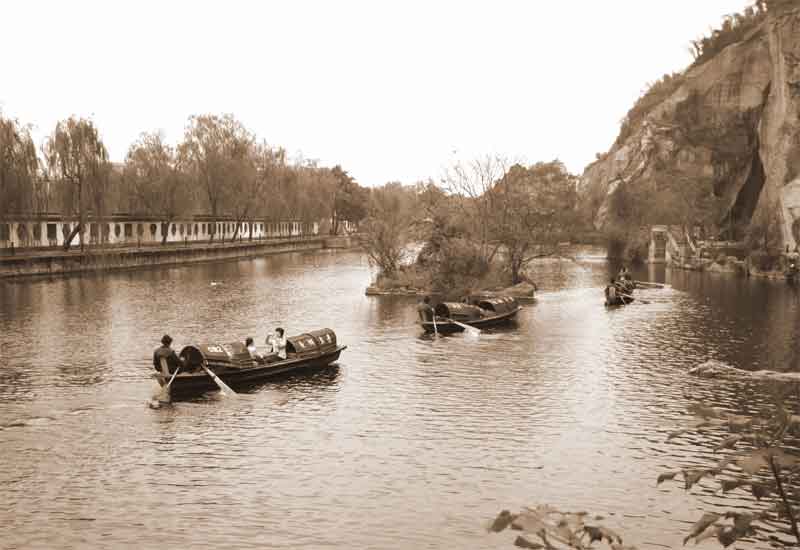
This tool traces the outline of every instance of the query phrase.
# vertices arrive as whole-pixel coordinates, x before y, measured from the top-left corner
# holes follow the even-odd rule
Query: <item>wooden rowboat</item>
[[[276,355],[269,355],[262,357],[253,357],[241,341],[228,344],[210,344],[188,345],[183,348],[179,355],[183,362],[169,389],[173,395],[198,395],[207,391],[219,389],[216,384],[203,368],[205,366],[226,384],[235,388],[255,384],[265,379],[295,371],[323,368],[338,360],[341,353],[347,346],[338,346],[335,333],[328,328],[287,338],[286,351],[287,358],[282,359]],[[167,367],[166,362],[162,361],[161,368],[156,370],[155,378],[162,387],[169,382],[175,370]]]
[[[448,302],[442,302],[436,305],[434,312],[436,319],[435,328],[432,320],[421,321],[421,325],[427,333],[452,333],[464,331],[466,325],[481,329],[504,324],[513,320],[522,308],[514,298],[506,297],[477,299],[474,303]]]

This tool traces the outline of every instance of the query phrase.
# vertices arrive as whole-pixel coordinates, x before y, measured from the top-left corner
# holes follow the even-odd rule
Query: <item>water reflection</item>
[[[688,435],[667,441],[667,434],[687,421],[686,404],[697,401],[739,414],[751,413],[770,399],[759,384],[686,378],[685,370],[712,357],[742,368],[793,368],[799,345],[792,336],[798,321],[798,291],[784,284],[644,268],[633,275],[665,282],[670,286],[638,292],[648,303],[606,310],[601,289],[620,266],[608,264],[597,251],[584,249],[565,259],[544,260],[534,267],[539,299],[522,310],[516,327],[487,330],[478,337],[423,338],[412,298],[369,298],[363,295],[372,275],[364,258],[356,253],[328,252],[98,276],[0,283],[0,437],[3,441],[0,465],[0,535],[10,547],[45,548],[160,547],[509,548],[510,539],[486,534],[481,523],[501,510],[539,502],[600,513],[642,547],[677,546],[701,512],[732,506],[750,510],[758,505],[746,492],[720,493],[718,483],[707,479],[689,494],[677,486],[654,485],[660,471],[716,462],[713,447],[722,434]],[[208,396],[151,411],[144,405],[153,390],[149,357],[164,331],[172,335],[178,348],[190,342],[228,342],[252,336],[259,342],[278,325],[292,334],[329,326],[348,347],[336,368],[270,381],[231,399]]]

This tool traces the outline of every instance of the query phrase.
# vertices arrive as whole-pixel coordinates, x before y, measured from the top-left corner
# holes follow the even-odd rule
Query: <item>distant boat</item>
[[[451,302],[442,302],[436,305],[434,311],[436,322],[430,321],[421,321],[421,325],[426,332],[452,333],[464,331],[464,327],[457,323],[477,328],[485,328],[504,324],[513,320],[522,308],[513,297],[495,297],[493,298],[478,299],[473,303]]]
[[[253,358],[243,343],[186,345],[179,354],[184,362],[175,376],[170,387],[171,392],[176,395],[199,394],[219,388],[202,367],[205,366],[226,384],[233,387],[254,384],[264,379],[293,371],[323,368],[338,360],[340,354],[348,347],[338,345],[335,332],[330,329],[323,329],[287,338],[286,350],[287,358],[281,360],[276,354]],[[162,387],[171,379],[174,371],[170,371],[164,363],[154,376]]]

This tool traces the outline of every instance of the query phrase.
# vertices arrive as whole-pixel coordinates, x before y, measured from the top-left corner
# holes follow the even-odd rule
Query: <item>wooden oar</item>
[[[160,392],[156,398],[158,402],[169,403],[171,400],[170,387],[176,376],[177,375],[181,365],[178,366],[167,384],[162,387]]]
[[[651,286],[657,288],[664,288],[666,285],[659,283],[650,282],[644,281],[633,281],[636,285],[647,286]]]
[[[625,298],[629,298],[632,301],[637,300],[637,298],[634,298],[632,295],[623,293],[624,292],[619,292],[619,295]],[[639,298],[638,297],[638,301],[645,304],[649,304],[652,302]]]
[[[214,373],[209,369],[207,367],[205,361],[200,365],[205,371],[212,379],[220,389],[224,393],[228,393],[233,396],[237,396],[236,392],[235,392],[228,386]]]
[[[471,336],[479,336],[481,333],[480,329],[471,326],[454,320],[451,318],[444,318],[449,322],[461,327]]]
[[[438,337],[438,331],[436,321],[436,316],[434,312],[432,315],[433,327],[434,325],[434,331],[435,337]]]

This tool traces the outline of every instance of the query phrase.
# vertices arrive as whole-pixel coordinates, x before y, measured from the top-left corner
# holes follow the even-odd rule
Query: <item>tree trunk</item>
[[[67,237],[62,248],[66,251],[68,251],[75,236],[81,234],[82,225],[80,221],[71,231]]]

